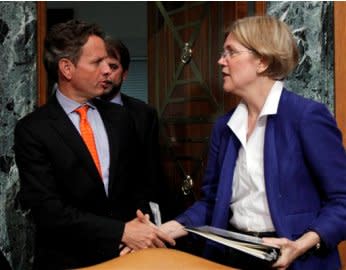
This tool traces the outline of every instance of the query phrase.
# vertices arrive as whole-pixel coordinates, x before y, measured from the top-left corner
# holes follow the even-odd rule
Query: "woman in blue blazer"
[[[298,50],[294,39],[287,25],[273,17],[265,16],[256,16],[239,19],[231,26],[224,44],[224,49],[218,62],[222,69],[224,91],[238,96],[242,99],[237,107],[217,120],[212,132],[207,166],[202,189],[203,195],[201,199],[174,220],[163,224],[161,228],[175,238],[186,235],[183,226],[193,226],[208,225],[263,236],[274,236],[263,240],[281,247],[281,256],[271,267],[279,269],[340,269],[340,262],[336,245],[346,238],[346,157],[341,134],[334,119],[325,106],[314,101],[306,99],[286,90],[282,81],[295,67],[298,61]],[[266,267],[248,257],[244,259],[220,245],[207,241],[205,255],[212,259],[221,258],[223,262],[235,267],[254,269],[265,269]]]

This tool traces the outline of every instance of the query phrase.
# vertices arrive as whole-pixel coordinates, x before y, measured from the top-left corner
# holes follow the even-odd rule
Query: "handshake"
[[[176,239],[187,234],[182,225],[175,220],[171,220],[161,225],[161,221],[159,209],[157,204],[151,203],[150,204],[153,213],[156,225],[150,221],[150,218],[148,214],[143,214],[142,211],[138,210],[136,212],[137,217],[130,221],[125,224],[124,232],[122,238],[122,243],[121,247],[120,256],[143,249],[148,248],[165,248],[167,243],[172,246],[175,246],[175,239]]]

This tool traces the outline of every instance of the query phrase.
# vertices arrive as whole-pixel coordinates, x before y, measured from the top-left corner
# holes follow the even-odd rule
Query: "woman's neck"
[[[257,119],[263,107],[273,85],[274,85],[275,81],[267,77],[261,77],[260,79],[255,82],[258,82],[247,89],[249,90],[245,91],[245,95],[242,98],[246,105],[247,105],[249,117]]]

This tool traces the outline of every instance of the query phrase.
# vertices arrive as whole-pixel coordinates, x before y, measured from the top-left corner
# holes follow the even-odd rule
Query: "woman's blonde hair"
[[[260,73],[273,79],[280,80],[286,77],[297,65],[299,57],[298,49],[294,38],[288,26],[283,22],[271,16],[253,16],[243,18],[236,21],[229,27],[227,32],[232,34],[233,37],[244,46],[255,53],[259,57],[264,59],[268,63],[268,67],[264,72]]]

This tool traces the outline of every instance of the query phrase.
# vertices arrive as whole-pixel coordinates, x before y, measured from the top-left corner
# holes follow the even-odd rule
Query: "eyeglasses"
[[[238,51],[234,50],[224,49],[225,50],[221,52],[220,55],[221,58],[226,58],[228,55],[231,59],[232,58],[242,53],[249,52],[247,53],[251,53],[253,52],[252,50],[248,50]]]

